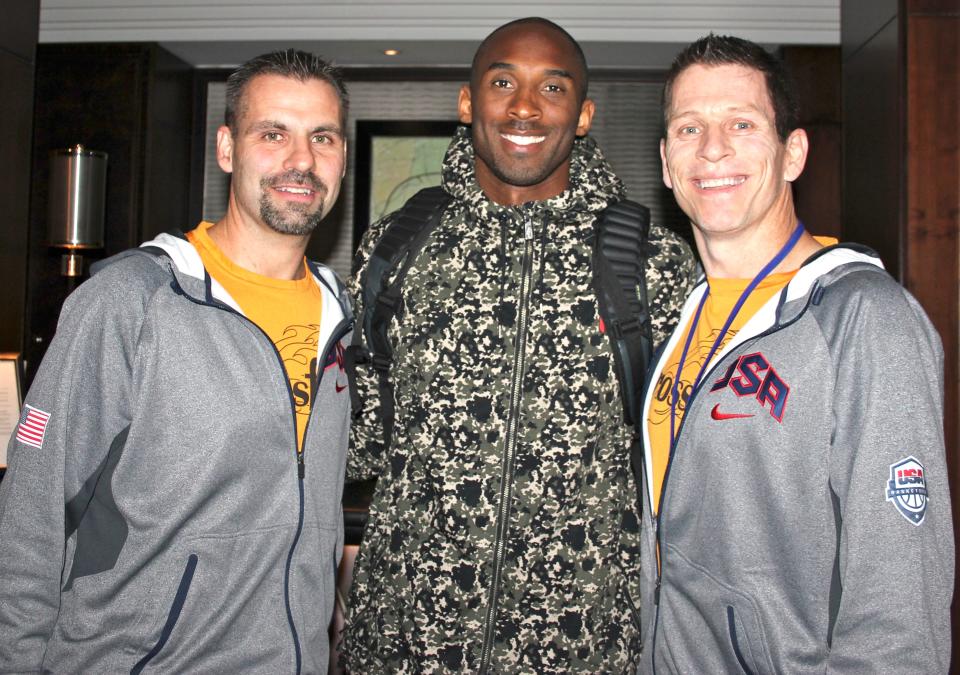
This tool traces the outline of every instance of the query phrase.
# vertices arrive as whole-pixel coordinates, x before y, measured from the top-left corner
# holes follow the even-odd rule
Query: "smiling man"
[[[342,354],[351,337],[352,316],[345,290],[331,271],[304,258],[308,239],[335,202],[344,172],[346,94],[336,69],[313,55],[292,50],[259,56],[228,77],[226,122],[217,135],[218,164],[232,176],[227,213],[218,223],[203,223],[184,235],[166,235],[109,259],[65,302],[58,330],[26,399],[23,417],[9,445],[10,467],[0,488],[0,672],[119,672],[324,673],[327,669],[335,571],[342,541],[341,497],[350,410]]]
[[[607,209],[623,200],[624,188],[588,135],[595,107],[587,97],[587,68],[579,45],[555,23],[533,17],[505,24],[485,39],[474,57],[470,84],[462,88],[459,101],[461,127],[448,149],[443,168],[443,210],[410,254],[398,297],[377,296],[369,279],[383,260],[372,253],[424,219],[409,211],[393,214],[372,226],[362,242],[352,289],[361,294],[358,318],[367,304],[398,309],[386,328],[393,359],[386,361],[365,332],[374,367],[358,370],[363,409],[355,424],[348,473],[351,478],[379,477],[354,577],[343,652],[351,673],[482,672],[512,673],[625,672],[639,663],[638,571],[639,517],[631,460],[632,426],[626,424],[612,341],[605,335],[594,285],[598,223]],[[640,285],[629,289],[647,296],[653,343],[666,336],[692,283],[695,267],[689,247],[669,231],[654,225],[640,247],[647,255]]]
[[[644,567],[643,606],[645,644],[642,673],[946,672],[950,659],[949,611],[953,587],[954,547],[942,424],[942,352],[939,338],[916,300],[885,273],[876,254],[863,247],[816,239],[807,233],[795,214],[791,184],[802,172],[809,147],[782,64],[757,45],[737,38],[709,36],[692,44],[675,59],[664,88],[663,178],[690,219],[707,276],[686,302],[681,321],[655,366],[645,403],[644,559],[660,561]]]

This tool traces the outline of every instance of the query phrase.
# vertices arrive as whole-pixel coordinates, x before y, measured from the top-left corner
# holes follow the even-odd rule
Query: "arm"
[[[383,426],[380,414],[380,397],[377,373],[369,363],[358,363],[356,369],[356,383],[361,405],[352,422],[346,473],[347,482],[365,480],[376,476],[380,471],[384,455]],[[354,343],[366,347],[366,337],[363,333],[363,292],[361,281],[370,255],[390,221],[390,215],[371,225],[364,234],[353,262],[353,271],[346,286],[354,302],[354,314],[356,321],[354,332]]]
[[[885,291],[856,298],[832,342],[837,373],[835,400],[835,434],[830,471],[831,488],[841,521],[838,555],[839,588],[835,587],[836,613],[828,672],[946,672],[950,661],[950,603],[953,589],[954,542],[944,449],[942,400],[943,382],[942,352],[938,336],[915,300],[891,281]],[[892,467],[912,456],[923,466],[923,479],[914,483],[928,490],[921,521],[906,517],[887,493]]]
[[[654,351],[670,336],[679,319],[684,302],[701,275],[697,261],[689,245],[679,236],[667,228],[654,224],[650,228],[649,242],[650,248],[645,274],[652,326]]]
[[[14,431],[8,446],[9,469],[0,487],[0,671],[41,671],[48,641],[53,633],[61,602],[61,589],[71,570],[72,552],[67,544],[83,513],[85,491],[90,490],[116,433],[128,424],[130,392],[129,365],[133,359],[134,330],[141,314],[129,297],[129,286],[106,289],[96,280],[82,285],[64,304],[57,331],[24,402],[49,416],[42,438],[23,442]]]

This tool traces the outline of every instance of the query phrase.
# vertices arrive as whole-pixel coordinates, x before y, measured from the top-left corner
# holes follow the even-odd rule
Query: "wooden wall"
[[[842,234],[841,203],[841,161],[842,149],[840,85],[841,73],[840,47],[791,46],[782,48],[781,56],[794,82],[800,107],[800,127],[807,131],[810,147],[805,169],[793,186],[796,209],[806,228],[813,234],[840,238]]]
[[[0,303],[0,352],[20,352],[21,348],[26,282],[28,213],[31,149],[29,141],[33,119],[33,100],[35,57],[39,22],[39,0],[18,0],[4,7],[4,20],[0,24],[0,80],[3,84],[3,94],[0,98],[0,161],[3,167],[3,179],[0,183],[0,213],[4,214],[0,228],[0,288],[2,292]]]
[[[843,0],[842,13],[844,174],[843,211],[845,236],[877,248],[889,270],[918,298],[941,335],[945,354],[945,434],[953,504],[955,531],[960,523],[960,453],[958,390],[960,279],[960,156],[958,152],[960,33],[960,0]],[[955,593],[953,608],[953,643],[960,646],[960,604]]]

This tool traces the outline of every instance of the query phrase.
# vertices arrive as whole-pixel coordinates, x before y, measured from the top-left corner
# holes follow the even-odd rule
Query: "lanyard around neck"
[[[777,253],[757,274],[741,294],[723,325],[699,371],[691,389],[688,401],[693,398],[714,355],[722,343],[727,332],[741,309],[753,291],[786,257],[798,242],[804,231],[803,223],[798,221],[797,225],[790,238]],[[710,290],[709,283],[699,303],[690,327],[679,361],[671,393],[670,420],[670,445],[672,450],[676,442],[676,408],[679,397],[681,376],[685,360]]]

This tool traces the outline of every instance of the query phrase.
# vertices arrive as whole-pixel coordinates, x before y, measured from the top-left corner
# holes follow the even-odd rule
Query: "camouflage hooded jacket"
[[[633,672],[639,659],[639,513],[629,454],[632,433],[625,425],[609,341],[599,330],[597,304],[591,282],[591,238],[596,214],[623,196],[623,187],[590,138],[575,142],[569,189],[549,200],[508,207],[491,202],[477,185],[469,129],[460,128],[444,159],[443,186],[454,198],[409,271],[403,287],[404,306],[390,328],[396,418],[391,446],[384,449],[375,373],[359,373],[364,409],[354,426],[348,480],[379,476],[354,575],[342,652],[352,673],[491,672]],[[694,262],[688,246],[667,230],[652,226],[648,280],[655,343],[661,342],[672,327],[694,279]],[[362,242],[356,269],[360,271],[391,215],[373,225]],[[349,288],[360,299],[358,272]]]

